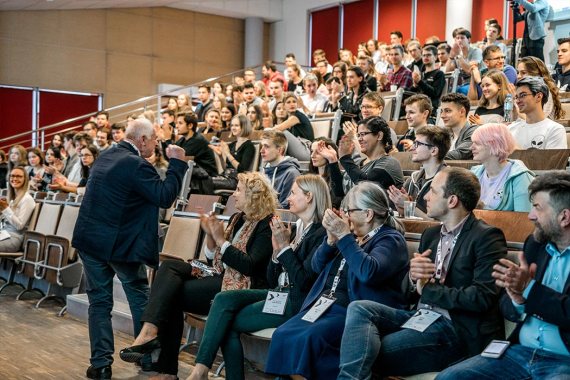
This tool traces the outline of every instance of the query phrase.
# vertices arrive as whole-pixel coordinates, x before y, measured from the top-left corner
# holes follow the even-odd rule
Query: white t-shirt
[[[517,142],[518,148],[523,149],[535,148],[538,149],[567,149],[567,141],[565,128],[561,124],[557,123],[550,119],[546,118],[538,123],[530,124],[525,121],[520,119],[509,125],[509,130]]]
[[[301,98],[304,104],[310,111],[310,113],[322,112],[324,108],[325,104],[328,100],[328,98],[320,93],[316,93],[314,98],[310,100],[308,94],[302,95]]]

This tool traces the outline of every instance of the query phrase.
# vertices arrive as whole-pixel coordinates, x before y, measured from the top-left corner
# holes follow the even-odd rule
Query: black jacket
[[[425,285],[421,298],[412,288],[408,278],[403,281],[404,291],[408,294],[411,301],[418,301],[448,310],[454,327],[464,346],[466,353],[470,356],[479,354],[492,339],[501,339],[504,335],[504,321],[499,310],[499,291],[492,276],[493,266],[502,258],[506,258],[507,248],[504,234],[500,229],[488,225],[471,214],[465,223],[452,252],[444,284],[434,283]],[[441,226],[427,228],[422,235],[419,247],[419,253],[431,248],[430,259],[435,262],[440,235]]]

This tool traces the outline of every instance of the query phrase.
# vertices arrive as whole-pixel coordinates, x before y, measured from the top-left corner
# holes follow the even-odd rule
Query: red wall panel
[[[361,0],[361,1],[350,3],[344,5],[344,17],[343,24],[344,26],[342,47],[352,51],[354,55],[356,55],[359,42],[365,42],[373,37],[373,24],[374,2],[373,0]]]
[[[403,33],[404,42],[411,37],[411,24],[412,4],[412,0],[403,0],[399,1],[389,0],[379,0],[378,13],[378,40],[389,43],[390,41],[390,32],[397,29]]]
[[[0,88],[0,139],[24,132],[32,130],[32,110],[33,90],[4,88]],[[0,147],[7,151],[6,147],[13,145],[14,141],[8,141],[0,143]]]
[[[500,25],[504,28],[503,13],[503,8],[505,1],[489,0],[473,0],[472,17],[472,26],[471,30],[472,36],[472,42],[481,41],[485,36],[484,23],[485,19],[494,18],[498,20]]]
[[[339,7],[334,7],[318,11],[312,12],[311,47],[313,51],[317,49],[323,49],[326,53],[327,60],[332,64],[338,60],[338,44],[339,22]]]
[[[446,8],[446,0],[417,0],[416,34],[416,38],[418,38],[423,45],[424,42],[427,37],[434,35],[438,36],[441,41],[445,40]]]
[[[98,95],[83,95],[59,93],[46,91],[40,91],[40,108],[38,126],[43,127],[82,115],[96,113],[98,110]],[[88,120],[89,116],[81,120],[46,130],[45,135],[45,143],[49,143],[51,136],[58,131],[79,125]]]

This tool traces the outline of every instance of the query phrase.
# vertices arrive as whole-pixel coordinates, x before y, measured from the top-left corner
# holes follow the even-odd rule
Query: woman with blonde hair
[[[506,98],[509,93],[509,84],[505,74],[501,71],[493,69],[484,74],[481,83],[482,95],[477,108],[474,114],[469,116],[470,123],[478,125],[494,122],[499,123],[504,120],[504,103]],[[512,121],[518,119],[518,113],[515,106],[513,109]]]
[[[160,355],[156,366],[161,379],[176,379],[178,368],[178,351],[183,330],[183,311],[207,315],[215,295],[221,291],[244,289],[264,289],[268,287],[266,273],[272,250],[270,222],[278,202],[275,192],[264,173],[255,172],[238,174],[238,185],[235,193],[236,207],[239,211],[230,218],[228,226],[224,232],[223,222],[212,215],[201,215],[201,226],[206,235],[205,254],[211,266],[208,271],[211,275],[189,263],[173,260],[164,261],[157,272],[155,280],[152,285],[150,299],[141,319],[145,324],[131,347],[121,350],[120,358],[129,362],[139,362],[145,354],[160,349]]]
[[[226,107],[226,99],[224,94],[214,94],[213,96],[212,103],[212,107],[220,111],[222,110],[222,108]]]
[[[522,161],[507,158],[515,150],[516,144],[515,139],[504,124],[484,124],[476,129],[472,136],[472,145],[473,159],[481,162],[483,164],[472,167],[471,171],[477,176],[481,185],[481,195],[480,200],[484,209],[506,211],[530,212],[531,206],[528,195],[528,187],[534,178],[534,173],[529,170]]]
[[[279,326],[298,312],[303,301],[317,276],[310,267],[313,254],[326,235],[321,223],[326,210],[332,207],[326,183],[321,177],[313,174],[306,174],[296,178],[288,198],[290,211],[298,217],[294,236],[291,226],[280,221],[278,217],[274,217],[271,223],[273,247],[273,256],[267,271],[268,283],[273,290],[242,290],[220,293],[215,297],[196,359],[196,365],[189,379],[207,379],[208,369],[212,367],[218,348],[222,348],[226,369],[226,378],[231,379],[244,379],[243,352],[240,340],[240,334]],[[278,313],[267,313],[267,309],[273,307],[272,298],[286,297],[286,302]]]
[[[27,172],[24,167],[19,166],[14,168],[9,172],[8,181],[8,198],[0,198],[0,235],[2,238],[0,241],[0,252],[17,252],[21,247],[23,239],[23,233],[28,224],[35,207],[35,202],[28,192],[29,184],[29,177]]]

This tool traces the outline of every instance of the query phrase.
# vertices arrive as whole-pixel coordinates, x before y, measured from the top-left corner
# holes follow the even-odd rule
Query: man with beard
[[[529,187],[532,208],[528,217],[536,225],[533,234],[527,238],[523,249],[524,253],[519,254],[519,265],[507,259],[501,259],[494,267],[493,275],[498,286],[505,289],[501,302],[501,310],[506,318],[518,324],[508,340],[512,343],[499,359],[478,356],[451,367],[438,376],[437,379],[496,379],[498,374],[508,374],[508,378],[531,378],[570,379],[570,173],[563,171],[552,171],[536,178]]]

